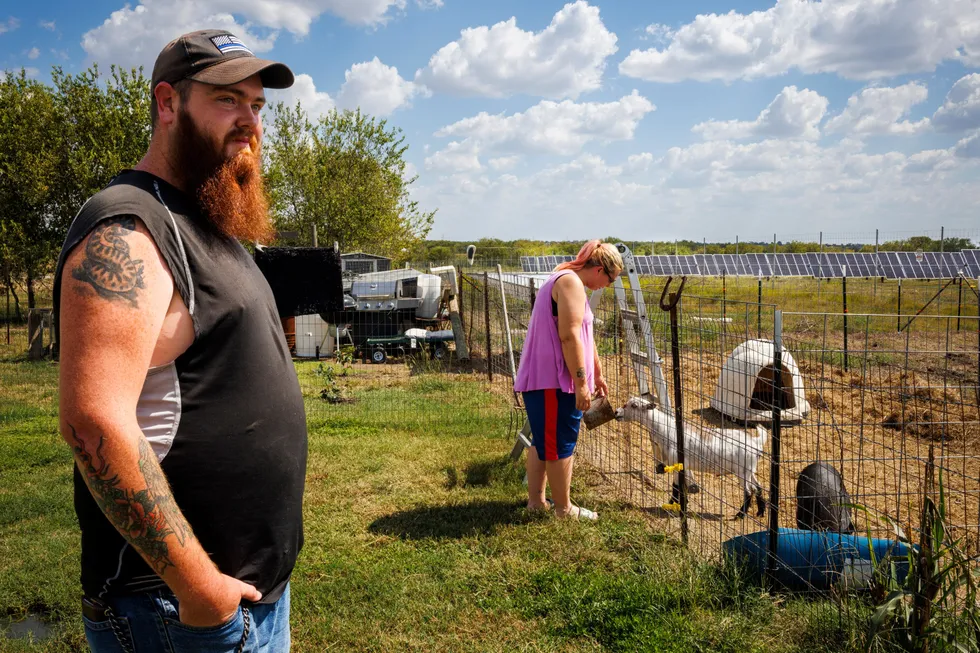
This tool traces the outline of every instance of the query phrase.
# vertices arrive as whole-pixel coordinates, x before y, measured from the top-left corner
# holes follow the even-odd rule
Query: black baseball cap
[[[155,89],[160,82],[172,84],[185,79],[221,86],[236,84],[256,74],[260,74],[263,87],[277,89],[288,88],[294,83],[294,74],[285,64],[257,58],[235,35],[223,30],[202,30],[183,35],[167,44],[157,57],[152,74],[151,89]]]

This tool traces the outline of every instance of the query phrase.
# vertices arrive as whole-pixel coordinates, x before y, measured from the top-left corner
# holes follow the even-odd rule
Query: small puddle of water
[[[52,627],[44,623],[37,615],[29,614],[25,619],[15,622],[4,620],[0,620],[0,632],[5,631],[5,635],[7,639],[27,639],[32,632],[35,640],[41,640],[49,638],[53,635],[53,631]]]

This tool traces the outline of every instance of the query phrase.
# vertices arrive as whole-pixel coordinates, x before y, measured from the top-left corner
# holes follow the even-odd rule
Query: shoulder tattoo
[[[143,260],[133,260],[130,256],[130,248],[125,238],[136,229],[136,220],[130,216],[103,222],[93,230],[86,243],[84,260],[72,272],[73,278],[89,284],[101,297],[111,300],[127,301],[135,307],[137,306],[137,290],[145,287],[143,281]]]

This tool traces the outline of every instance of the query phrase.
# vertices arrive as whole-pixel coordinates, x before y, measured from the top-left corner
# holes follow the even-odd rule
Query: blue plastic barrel
[[[789,590],[827,590],[846,576],[859,585],[867,582],[871,574],[872,550],[877,564],[889,556],[894,565],[899,582],[904,581],[909,569],[908,558],[909,544],[892,540],[832,532],[779,528],[777,544],[777,562],[774,580]],[[766,571],[769,552],[769,531],[760,531],[730,539],[723,543],[723,551],[730,557],[743,560],[750,570],[761,576]]]

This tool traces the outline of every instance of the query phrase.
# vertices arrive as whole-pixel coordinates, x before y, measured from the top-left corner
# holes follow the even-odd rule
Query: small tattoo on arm
[[[155,460],[155,456],[148,442],[141,437],[139,444],[139,466],[146,484],[145,489],[122,488],[118,474],[111,470],[102,453],[104,437],[81,439],[74,427],[69,424],[74,442],[72,446],[79,467],[97,504],[109,520],[123,535],[128,542],[146,557],[155,571],[162,576],[167,569],[174,565],[167,539],[171,534],[182,547],[193,534],[172,496],[167,482]]]
[[[137,290],[145,287],[143,281],[143,261],[131,259],[129,244],[123,239],[131,232],[136,230],[135,218],[124,217],[102,223],[93,230],[86,243],[84,260],[72,272],[73,278],[89,284],[102,297],[111,300],[125,300],[137,307]]]
[[[586,378],[586,372],[585,368],[581,367],[577,369],[576,373],[576,377],[582,379]]]

